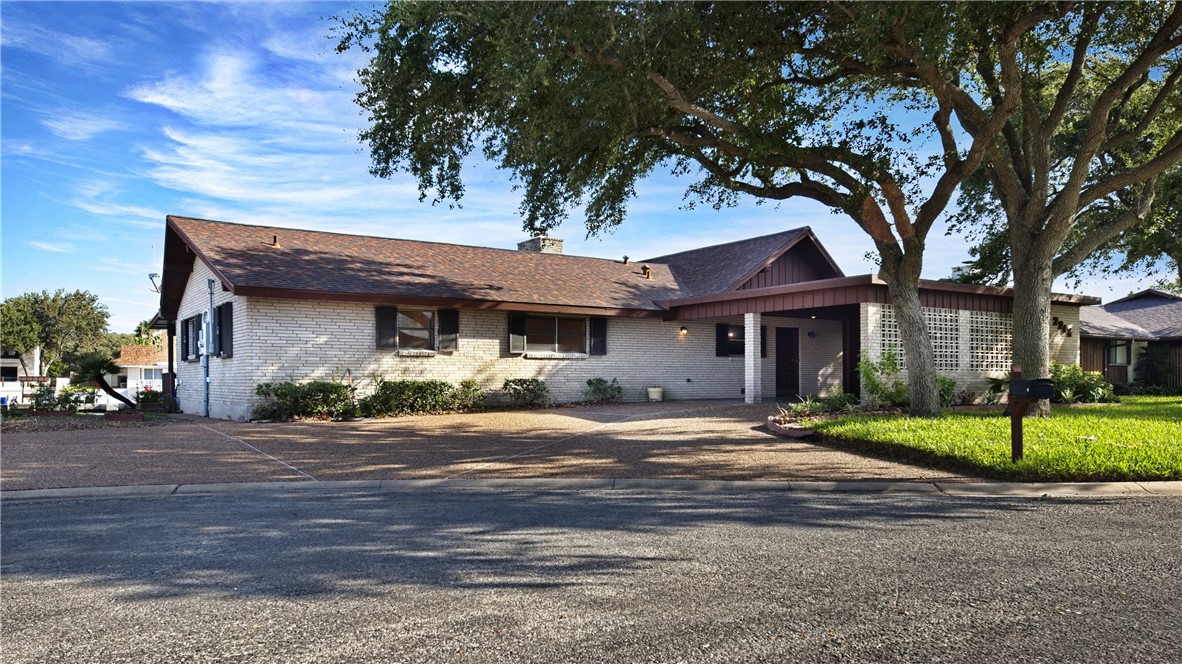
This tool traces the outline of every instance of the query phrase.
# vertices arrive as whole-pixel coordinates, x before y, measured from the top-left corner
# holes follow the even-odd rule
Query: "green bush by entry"
[[[1052,362],[1050,372],[1054,385],[1056,396],[1052,401],[1058,403],[1106,403],[1119,401],[1112,386],[1100,373],[1084,371],[1078,364],[1066,365],[1056,362]]]
[[[374,393],[359,400],[359,407],[362,414],[368,416],[399,416],[478,410],[484,406],[485,394],[474,380],[464,380],[458,388],[443,380],[387,380],[376,376]]]
[[[356,415],[356,408],[354,404],[354,387],[331,381],[313,381],[305,383],[288,382],[262,383],[256,386],[256,394],[264,399],[256,405],[252,414],[252,419],[287,421],[298,418],[315,418],[324,419],[346,417]]]
[[[505,394],[514,405],[522,407],[543,407],[551,403],[551,395],[544,380],[535,378],[521,378],[517,379],[509,379],[505,381],[502,388]]]

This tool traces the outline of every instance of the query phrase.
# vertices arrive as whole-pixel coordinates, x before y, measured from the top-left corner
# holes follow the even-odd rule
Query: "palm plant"
[[[78,361],[78,369],[74,377],[74,382],[92,384],[100,389],[113,398],[134,409],[135,403],[114,390],[106,380],[105,375],[118,373],[120,369],[106,353],[94,352],[86,355]]]

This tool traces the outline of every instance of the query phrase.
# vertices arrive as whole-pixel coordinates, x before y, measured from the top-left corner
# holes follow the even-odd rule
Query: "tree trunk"
[[[114,390],[105,379],[106,378],[100,376],[95,382],[97,386],[110,396],[132,408],[136,408],[136,404]]]
[[[1049,252],[1042,251],[1037,237],[1021,237],[1016,234],[1012,239],[1014,286],[1012,325],[1013,362],[1021,366],[1024,378],[1047,378],[1050,374],[1049,335],[1051,320],[1050,306],[1053,277]],[[1045,417],[1050,412],[1049,401],[1043,400],[1030,413]],[[1023,243],[1024,247],[1020,250],[1017,243]]]
[[[938,417],[941,413],[930,331],[924,317],[918,291],[918,282],[922,258],[922,252],[909,251],[907,255],[899,256],[897,260],[891,261],[884,257],[881,275],[886,282],[899,328],[905,358],[910,398],[910,415],[922,417]]]

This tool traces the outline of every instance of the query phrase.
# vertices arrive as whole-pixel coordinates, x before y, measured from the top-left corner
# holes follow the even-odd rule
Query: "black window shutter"
[[[219,307],[219,347],[222,358],[232,357],[233,353],[233,314],[232,303],[227,302]]]
[[[456,350],[458,346],[459,322],[459,311],[455,309],[439,309],[438,316],[439,335],[437,347],[438,350]]]
[[[728,334],[730,326],[724,323],[718,323],[716,326],[716,356],[720,356],[724,357],[729,356],[729,338]]]
[[[375,307],[377,348],[383,348],[392,349],[397,348],[397,307],[381,306]]]
[[[221,306],[213,308],[211,312],[211,338],[209,339],[208,350],[209,355],[214,356],[219,356],[221,352]]]
[[[195,360],[199,361],[202,353],[201,342],[203,338],[203,332],[202,315],[199,314],[192,318],[193,332],[193,340],[192,347]],[[209,339],[205,339],[205,352],[208,352]]]
[[[593,317],[589,319],[590,337],[590,342],[589,355],[607,355],[607,318],[599,317]]]
[[[760,347],[761,345],[760,356],[763,357],[767,357],[767,341],[766,326],[760,326]]]
[[[526,350],[526,321],[524,315],[510,314],[508,319],[509,335],[509,353],[524,353]]]
[[[189,341],[190,319],[184,319],[178,322],[178,336],[180,340],[180,359],[187,362],[189,354]]]

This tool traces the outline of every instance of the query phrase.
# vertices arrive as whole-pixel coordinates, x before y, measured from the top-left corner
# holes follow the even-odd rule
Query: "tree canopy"
[[[26,376],[31,373],[27,364],[28,356],[39,344],[41,328],[34,312],[32,299],[26,294],[5,300],[0,306],[0,345],[4,350],[13,351],[19,354],[19,360]]]
[[[52,293],[46,291],[27,293],[12,299],[22,301],[20,308],[13,311],[21,317],[13,319],[25,330],[35,329],[37,336],[36,346],[41,347],[41,366],[33,368],[38,375],[49,375],[49,370],[67,354],[76,352],[101,339],[107,324],[109,314],[105,305],[101,304],[96,296],[86,291],[69,292],[60,289]],[[9,324],[7,308],[4,313],[6,330]]]

